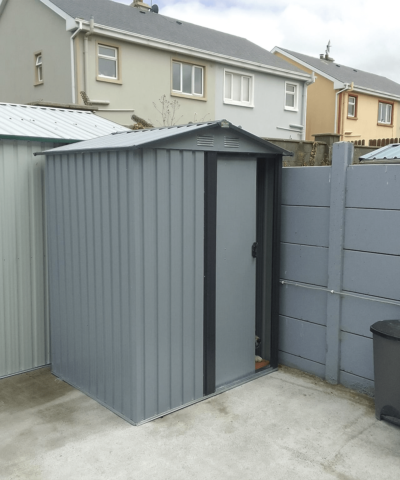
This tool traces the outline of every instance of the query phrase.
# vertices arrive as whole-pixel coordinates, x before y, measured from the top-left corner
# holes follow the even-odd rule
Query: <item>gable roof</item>
[[[140,130],[133,130],[90,140],[37,153],[39,155],[43,154],[64,153],[91,152],[105,150],[135,149],[144,147],[149,148],[153,147],[161,141],[173,138],[182,137],[189,134],[202,132],[217,128],[222,128],[228,132],[235,132],[236,135],[250,139],[255,143],[259,144],[263,149],[268,149],[270,153],[279,154],[292,157],[293,153],[286,150],[248,132],[239,127],[237,127],[226,120],[214,121],[181,125],[177,126]],[[206,146],[203,150],[207,150]]]
[[[300,69],[291,65],[268,51],[244,38],[218,31],[151,12],[142,12],[137,8],[108,0],[45,0],[46,4],[51,3],[74,19],[81,19],[89,22],[92,16],[96,25],[100,25],[121,31],[191,48],[195,50],[224,56],[274,68],[280,70],[294,72],[308,79],[308,75]]]
[[[83,111],[5,103],[0,103],[0,139],[11,138],[38,141],[47,141],[67,143],[90,139],[110,134],[114,132],[124,132],[131,131],[127,128],[105,119],[96,115],[91,112]]]
[[[287,53],[291,56],[310,66],[312,69],[316,69],[330,77],[339,81],[340,82],[350,84],[354,82],[355,87],[359,87],[396,96],[400,96],[400,84],[397,83],[385,77],[342,65],[336,62],[330,62],[324,59],[313,57],[279,47],[275,47],[272,51],[279,51],[283,54]]]

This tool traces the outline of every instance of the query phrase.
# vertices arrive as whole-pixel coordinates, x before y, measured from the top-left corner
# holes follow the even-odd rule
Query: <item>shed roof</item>
[[[326,60],[296,52],[280,47],[275,47],[281,51],[285,52],[292,56],[309,65],[310,65],[311,69],[315,68],[343,83],[350,83],[354,82],[354,85],[360,87],[373,90],[379,92],[400,96],[400,84],[397,83],[385,77],[354,68],[343,65],[336,62],[331,62]]]
[[[268,51],[244,38],[197,25],[184,21],[151,12],[142,12],[137,8],[107,0],[51,0],[52,3],[74,19],[81,19],[89,22],[92,15],[96,24],[151,38],[169,42],[176,45],[191,47],[201,51],[224,55],[229,57],[298,73],[304,75],[304,71],[286,62]]]
[[[0,103],[0,138],[10,138],[59,141],[63,143],[87,140],[117,132],[131,131],[127,128],[86,111],[73,110],[26,105],[4,103]]]
[[[160,141],[164,141],[176,137],[182,137],[189,134],[202,132],[217,128],[222,128],[233,131],[237,134],[248,138],[262,146],[268,148],[271,152],[291,157],[293,153],[281,148],[246,131],[239,127],[235,126],[226,120],[214,121],[181,125],[177,126],[140,130],[131,130],[127,132],[116,133],[107,136],[57,148],[37,153],[38,155],[55,153],[59,154],[66,153],[91,152],[106,150],[135,149],[145,147],[150,148],[153,146],[160,145]],[[204,150],[212,150],[212,148],[205,147]]]
[[[393,144],[387,145],[374,151],[359,157],[360,161],[383,160],[400,160],[400,143]]]

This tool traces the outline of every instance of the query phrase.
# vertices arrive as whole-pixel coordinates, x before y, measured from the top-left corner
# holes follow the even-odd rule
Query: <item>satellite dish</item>
[[[159,9],[158,5],[154,4],[153,6],[152,4],[151,11],[154,13],[159,13]]]

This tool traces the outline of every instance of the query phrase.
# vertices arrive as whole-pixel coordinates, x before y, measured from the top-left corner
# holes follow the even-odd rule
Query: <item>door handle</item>
[[[257,257],[257,246],[258,246],[257,242],[254,242],[252,246],[252,257],[255,258]]]

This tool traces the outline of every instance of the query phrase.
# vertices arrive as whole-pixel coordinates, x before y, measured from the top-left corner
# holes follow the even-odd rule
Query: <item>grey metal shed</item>
[[[45,151],[48,219],[49,277],[52,370],[54,374],[81,390],[133,424],[139,424],[178,409],[274,370],[278,361],[278,313],[280,186],[282,156],[290,153],[223,120],[204,123],[116,134]],[[262,339],[261,355],[269,364],[256,371],[254,332]]]

